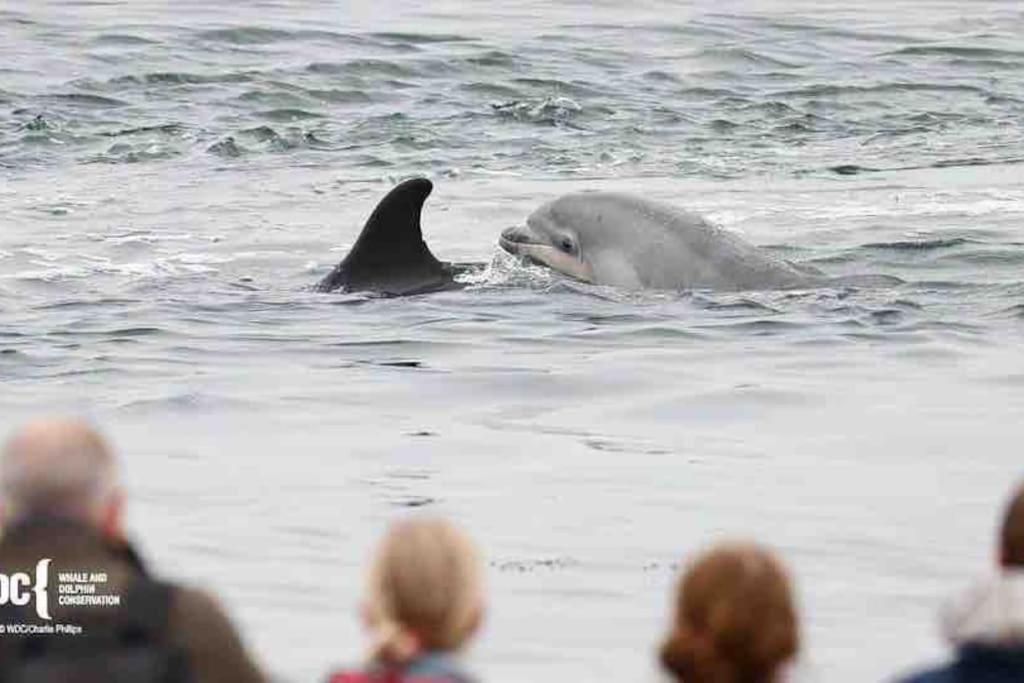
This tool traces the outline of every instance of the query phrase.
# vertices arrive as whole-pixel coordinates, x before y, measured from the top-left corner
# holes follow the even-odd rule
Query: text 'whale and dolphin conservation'
[[[859,276],[832,278],[817,269],[785,261],[692,213],[661,203],[622,193],[586,192],[565,195],[540,207],[529,216],[525,225],[504,230],[498,242],[505,251],[584,282],[633,290],[648,289],[679,290],[704,289],[725,291],[799,289],[820,287],[894,284],[900,280],[886,276]],[[400,183],[381,200],[369,218],[353,247],[341,262],[316,286],[319,291],[367,291],[392,296],[419,294],[463,287],[456,277],[477,265],[440,262],[432,253],[422,237],[421,216],[423,206],[433,187],[429,179],[417,178]]]

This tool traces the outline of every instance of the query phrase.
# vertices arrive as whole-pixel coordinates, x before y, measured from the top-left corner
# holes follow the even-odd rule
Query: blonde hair
[[[717,547],[701,556],[688,568],[680,584],[673,629],[661,648],[661,663],[679,680],[688,683],[769,683],[775,680],[782,666],[796,655],[799,647],[798,621],[788,577],[783,567],[770,552],[754,544],[731,544]]]
[[[420,518],[401,521],[392,525],[380,543],[370,571],[365,618],[375,637],[372,654],[374,660],[395,664],[406,663],[422,651],[456,651],[466,644],[479,624],[484,602],[481,563],[476,546],[467,535],[449,522],[440,519]]]

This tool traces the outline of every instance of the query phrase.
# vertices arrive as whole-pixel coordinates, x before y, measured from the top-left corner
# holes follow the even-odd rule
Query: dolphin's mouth
[[[518,226],[505,229],[501,234],[499,238],[499,246],[507,252],[515,255],[524,256],[529,256],[528,247],[533,246],[542,246],[535,239],[528,229]]]
[[[538,239],[537,235],[528,225],[508,228],[501,233],[499,240],[499,244],[506,252],[519,257],[532,264],[548,268],[582,281],[588,282],[592,281],[592,274],[588,266],[577,258],[564,253],[542,239]]]

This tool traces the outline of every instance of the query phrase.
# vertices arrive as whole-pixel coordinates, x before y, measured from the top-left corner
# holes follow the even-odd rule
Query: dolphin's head
[[[526,225],[508,228],[500,235],[499,244],[507,252],[524,257],[533,262],[586,282],[633,287],[638,285],[637,274],[621,249],[625,238],[607,195],[600,193],[581,193],[567,195],[543,205],[529,216]]]
[[[578,214],[561,210],[559,204],[562,200],[556,200],[542,206],[529,217],[525,226],[516,226],[503,231],[498,243],[505,251],[525,258],[540,265],[546,266],[580,280],[590,282],[594,280],[591,264],[585,259],[585,232],[580,230],[581,225]]]

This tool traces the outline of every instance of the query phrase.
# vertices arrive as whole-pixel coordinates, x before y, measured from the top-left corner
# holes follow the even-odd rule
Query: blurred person
[[[364,668],[337,672],[330,677],[330,683],[472,683],[475,679],[463,671],[457,657],[477,632],[484,614],[484,593],[481,561],[473,540],[451,523],[438,519],[422,518],[398,522],[388,530],[378,548],[371,567],[363,611],[364,624],[372,640],[369,662]]]
[[[996,571],[992,577],[984,580],[946,607],[941,618],[942,633],[955,652],[952,661],[943,666],[924,671],[903,679],[903,683],[1000,683],[1024,681],[1024,485],[1019,485],[1004,514],[997,553]]]
[[[784,569],[770,552],[754,544],[725,544],[713,548],[696,559],[686,570],[679,585],[673,625],[660,650],[662,668],[675,680],[687,683],[774,683],[784,680],[787,666],[796,657],[799,647],[798,620],[789,579]]]
[[[117,463],[106,440],[87,423],[73,419],[46,419],[28,423],[8,438],[0,459],[0,620],[7,632],[0,636],[0,681],[107,683],[159,681],[212,683],[225,681],[254,682],[265,680],[220,607],[210,596],[197,590],[168,584],[153,577],[127,540],[124,527],[125,494],[119,480]]]

